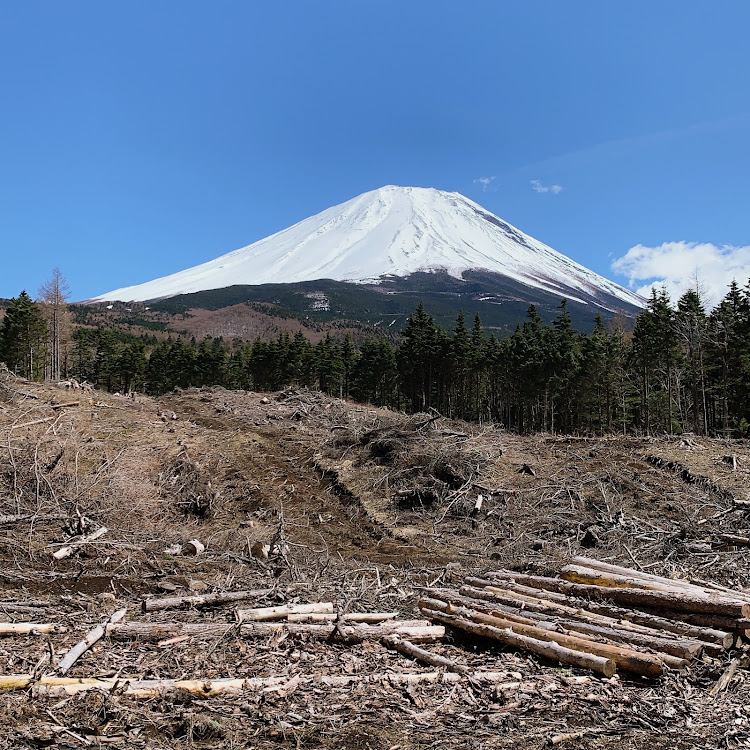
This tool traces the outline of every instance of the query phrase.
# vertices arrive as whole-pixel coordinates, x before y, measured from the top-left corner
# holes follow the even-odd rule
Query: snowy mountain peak
[[[643,306],[641,298],[532,238],[459,193],[427,188],[389,185],[365,193],[304,220],[269,237],[192,268],[142,284],[118,289],[97,297],[96,301],[142,301],[241,284],[255,285],[329,279],[359,283],[375,283],[387,276],[405,277],[413,273],[443,271],[457,278],[472,268],[498,274],[528,286],[579,301],[618,300],[628,305]]]

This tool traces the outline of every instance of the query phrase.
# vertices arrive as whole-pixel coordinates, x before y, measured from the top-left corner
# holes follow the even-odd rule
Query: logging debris
[[[715,585],[708,587],[682,580],[671,579],[582,557],[574,557],[570,564],[562,566],[559,577],[532,575],[504,569],[489,571],[484,578],[466,577],[462,589],[427,589],[418,604],[422,614],[440,623],[569,665],[585,668],[605,676],[611,676],[618,670],[655,679],[670,670],[682,670],[704,654],[716,657],[738,645],[749,635],[750,593]],[[615,602],[616,607],[602,603]]]

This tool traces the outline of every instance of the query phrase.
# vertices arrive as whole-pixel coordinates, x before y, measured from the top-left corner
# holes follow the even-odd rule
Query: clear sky
[[[58,265],[77,300],[180,270],[250,243],[332,205],[384,184],[429,186],[461,192],[523,230],[604,275],[639,289],[655,277],[677,289],[696,269],[719,290],[731,272],[744,284],[750,275],[750,57],[747,50],[750,4],[744,0],[701,1],[503,0],[335,0],[267,2],[248,0],[0,0],[0,296],[15,296],[25,287],[32,295]]]

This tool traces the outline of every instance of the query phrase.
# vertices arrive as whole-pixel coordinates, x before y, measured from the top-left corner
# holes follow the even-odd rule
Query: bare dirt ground
[[[129,621],[226,623],[224,633],[164,643],[103,639],[77,661],[69,676],[200,679],[289,676],[288,688],[211,697],[178,693],[143,699],[93,691],[70,697],[42,697],[34,690],[0,693],[4,747],[278,748],[542,748],[555,741],[565,748],[663,748],[750,747],[750,703],[746,668],[740,668],[726,690],[713,698],[709,692],[728,664],[708,656],[691,669],[652,680],[596,677],[449,630],[445,642],[428,647],[471,668],[508,673],[500,686],[468,682],[404,686],[366,680],[371,674],[423,672],[425,667],[372,641],[352,646],[282,636],[252,641],[240,638],[232,607],[140,613],[144,597],[246,589],[271,589],[261,603],[332,601],[341,612],[396,610],[404,620],[416,617],[420,587],[452,584],[500,566],[549,573],[578,553],[663,575],[715,581],[733,587],[750,587],[750,549],[723,544],[720,534],[749,534],[750,514],[733,503],[748,498],[750,447],[746,441],[717,441],[692,436],[649,438],[518,437],[496,429],[421,415],[408,416],[303,391],[263,394],[207,389],[174,393],[160,399],[132,398],[31,384],[0,372],[0,621],[60,623],[67,632],[0,639],[0,674],[44,674],[71,645],[118,608],[127,607]],[[50,555],[74,534],[104,525],[108,533],[60,561]],[[347,687],[327,687],[293,677],[353,674],[363,679]],[[205,544],[205,553],[193,558],[174,551],[193,538]],[[286,553],[256,558],[256,544],[276,545]]]

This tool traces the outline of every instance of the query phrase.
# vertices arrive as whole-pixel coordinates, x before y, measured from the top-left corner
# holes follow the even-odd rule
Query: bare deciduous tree
[[[53,380],[59,380],[62,373],[66,370],[67,346],[70,340],[71,318],[67,303],[69,289],[67,283],[60,270],[57,266],[52,272],[52,277],[39,289],[38,296],[46,317],[49,333],[49,355],[46,369],[48,377]]]

